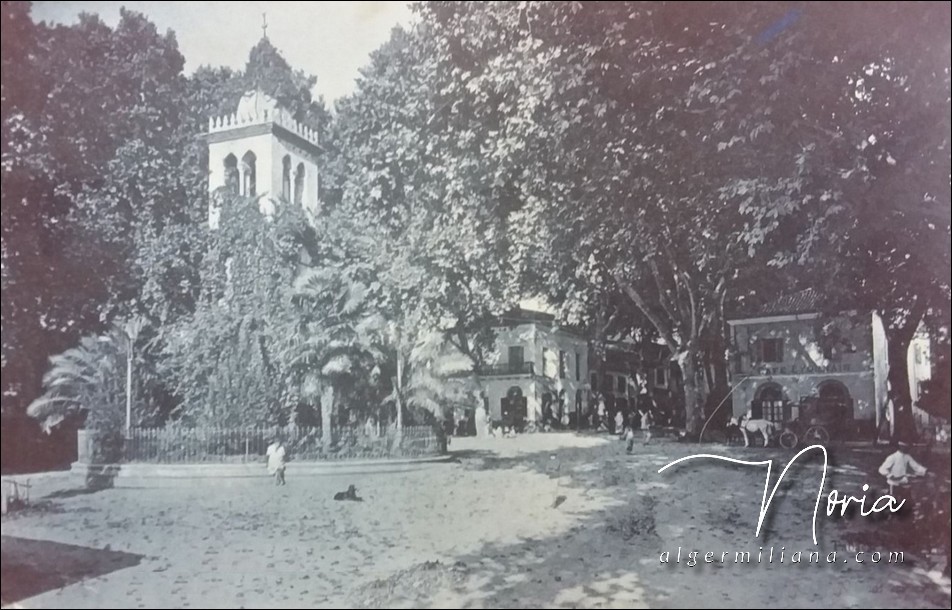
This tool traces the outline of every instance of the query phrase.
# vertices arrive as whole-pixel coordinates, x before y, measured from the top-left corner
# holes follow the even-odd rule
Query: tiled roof
[[[549,313],[520,308],[514,308],[499,318],[501,323],[519,323],[528,321],[537,322],[551,323],[555,321],[555,316]]]
[[[820,306],[820,295],[814,288],[808,288],[792,293],[782,295],[775,300],[753,310],[747,311],[737,318],[745,317],[784,315],[818,312]]]

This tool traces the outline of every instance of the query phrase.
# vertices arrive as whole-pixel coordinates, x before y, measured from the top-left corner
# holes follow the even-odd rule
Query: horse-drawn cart
[[[800,445],[827,444],[831,439],[840,438],[848,426],[848,422],[852,419],[852,405],[838,400],[830,400],[814,397],[808,397],[801,400],[799,404],[793,409],[791,414],[796,416],[791,421],[785,422],[784,428],[779,437],[779,443],[783,448],[792,449]]]
[[[738,433],[745,437],[745,445],[749,443],[749,434],[778,440],[780,446],[786,449],[793,449],[801,445],[825,444],[841,436],[847,430],[852,419],[852,401],[833,400],[816,397],[805,397],[798,403],[780,400],[769,400],[753,401],[749,415],[738,422]]]

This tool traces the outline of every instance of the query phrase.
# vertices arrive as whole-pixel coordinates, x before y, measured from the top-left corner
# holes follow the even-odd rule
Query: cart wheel
[[[785,430],[780,436],[779,441],[782,448],[789,449],[793,449],[798,445],[799,439],[797,434],[791,430]]]
[[[824,444],[830,441],[830,437],[828,432],[824,426],[816,425],[818,426],[812,426],[805,432],[805,441],[806,441],[812,444]]]

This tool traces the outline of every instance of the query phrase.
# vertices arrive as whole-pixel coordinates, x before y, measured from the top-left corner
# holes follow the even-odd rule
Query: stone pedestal
[[[91,431],[80,429],[77,433],[77,460],[71,466],[71,473],[82,477],[87,488],[92,489],[109,488],[113,486],[113,482],[118,473],[120,468],[118,464],[95,464],[95,437]]]
[[[84,429],[79,429],[77,432],[77,458],[76,462],[80,464],[92,464],[94,460],[93,459],[94,451],[92,434],[88,431]]]

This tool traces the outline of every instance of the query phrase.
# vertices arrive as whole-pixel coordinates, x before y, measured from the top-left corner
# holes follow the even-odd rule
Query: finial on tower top
[[[266,12],[262,12],[262,23],[263,39],[267,39],[267,30],[268,24],[266,18]]]

